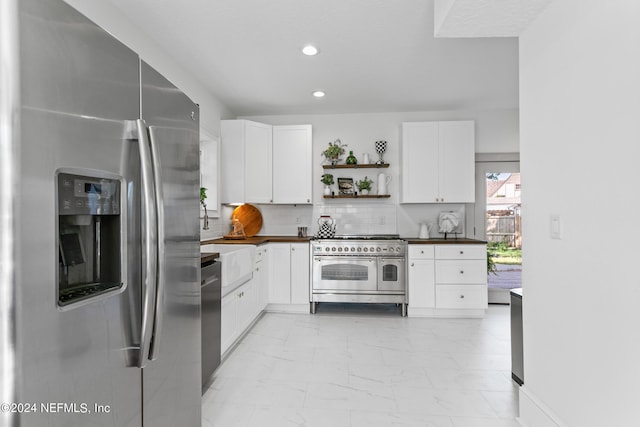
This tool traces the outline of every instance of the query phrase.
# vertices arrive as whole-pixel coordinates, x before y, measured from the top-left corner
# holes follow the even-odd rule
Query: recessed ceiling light
[[[321,91],[317,90],[319,91],[314,91],[312,94],[314,97],[321,98],[325,96],[325,92],[323,91]]]
[[[302,53],[308,56],[312,56],[317,55],[319,51],[315,46],[311,45],[308,45],[302,48]]]

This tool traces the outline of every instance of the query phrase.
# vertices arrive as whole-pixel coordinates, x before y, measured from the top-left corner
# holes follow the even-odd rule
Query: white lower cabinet
[[[470,309],[487,308],[487,290],[486,286],[480,285],[436,285],[437,307],[445,309]]]
[[[267,246],[263,245],[256,249],[256,258],[254,266],[254,277],[256,285],[257,303],[257,309],[259,313],[266,308],[268,301],[268,253]]]
[[[251,279],[222,298],[221,307],[221,354],[224,354],[251,324],[259,312],[257,312],[257,305],[255,279]]]
[[[434,245],[409,245],[408,274],[408,315],[416,313],[421,309],[427,308],[431,309],[435,307],[435,276]]]
[[[267,270],[267,250],[264,246],[256,249],[256,258],[254,264],[253,278],[221,298],[221,354],[224,354],[245,331],[246,331],[265,308],[267,304],[268,281]]]
[[[278,311],[308,311],[309,307],[309,243],[269,243],[268,248],[268,278],[269,286],[268,309]]]
[[[231,293],[223,297],[221,301],[221,355],[225,353],[233,343],[235,339],[236,325],[237,324],[236,317],[237,312],[236,305],[236,296],[235,292],[231,292]]]
[[[486,250],[486,244],[467,244],[423,245],[409,245],[409,260],[408,283],[409,303],[408,316],[426,316],[471,317],[482,316],[488,305]]]

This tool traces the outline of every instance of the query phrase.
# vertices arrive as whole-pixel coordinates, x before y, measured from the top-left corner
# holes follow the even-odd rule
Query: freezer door
[[[125,274],[127,267],[122,267],[124,292],[87,301],[77,306],[58,307],[56,293],[58,276],[63,266],[56,243],[56,171],[61,168],[96,170],[122,177],[120,160],[129,145],[126,134],[130,120],[139,117],[139,62],[136,54],[60,0],[20,0],[19,5],[20,28],[21,126],[20,162],[21,174],[18,185],[18,267],[16,271],[18,295],[17,317],[19,394],[15,402],[35,403],[37,411],[20,414],[20,427],[83,427],[88,426],[117,427],[142,425],[140,403],[142,399],[140,369],[131,366],[130,350],[134,344],[136,327],[122,301],[134,287]],[[120,206],[128,206],[123,196]]]
[[[158,217],[161,228],[159,232],[159,277],[158,304],[151,347],[151,358],[143,369],[144,425],[148,427],[184,427],[201,426],[200,271],[199,222],[199,131],[198,106],[145,62],[141,62],[142,92],[142,117],[149,128],[157,186],[160,205]]]

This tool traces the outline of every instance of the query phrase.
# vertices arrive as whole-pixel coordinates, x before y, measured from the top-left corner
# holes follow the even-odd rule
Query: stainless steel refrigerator
[[[199,202],[199,139],[198,106],[141,59],[138,55],[61,0],[1,0],[0,5],[0,305],[0,404],[0,425],[13,427],[70,426],[108,426],[189,427],[201,424]]]

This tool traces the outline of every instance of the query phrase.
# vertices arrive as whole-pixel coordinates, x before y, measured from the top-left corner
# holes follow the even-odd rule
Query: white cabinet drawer
[[[434,245],[424,245],[418,244],[420,245],[408,245],[409,259],[434,259]]]
[[[436,280],[436,284],[485,284],[487,275],[486,266],[486,261],[482,260],[435,260]]]
[[[436,285],[436,308],[449,309],[486,309],[488,304],[487,299],[487,290],[485,285]]]
[[[437,245],[435,248],[435,255],[436,259],[450,259],[454,260],[475,259],[486,259],[486,246],[482,244],[476,245]]]

